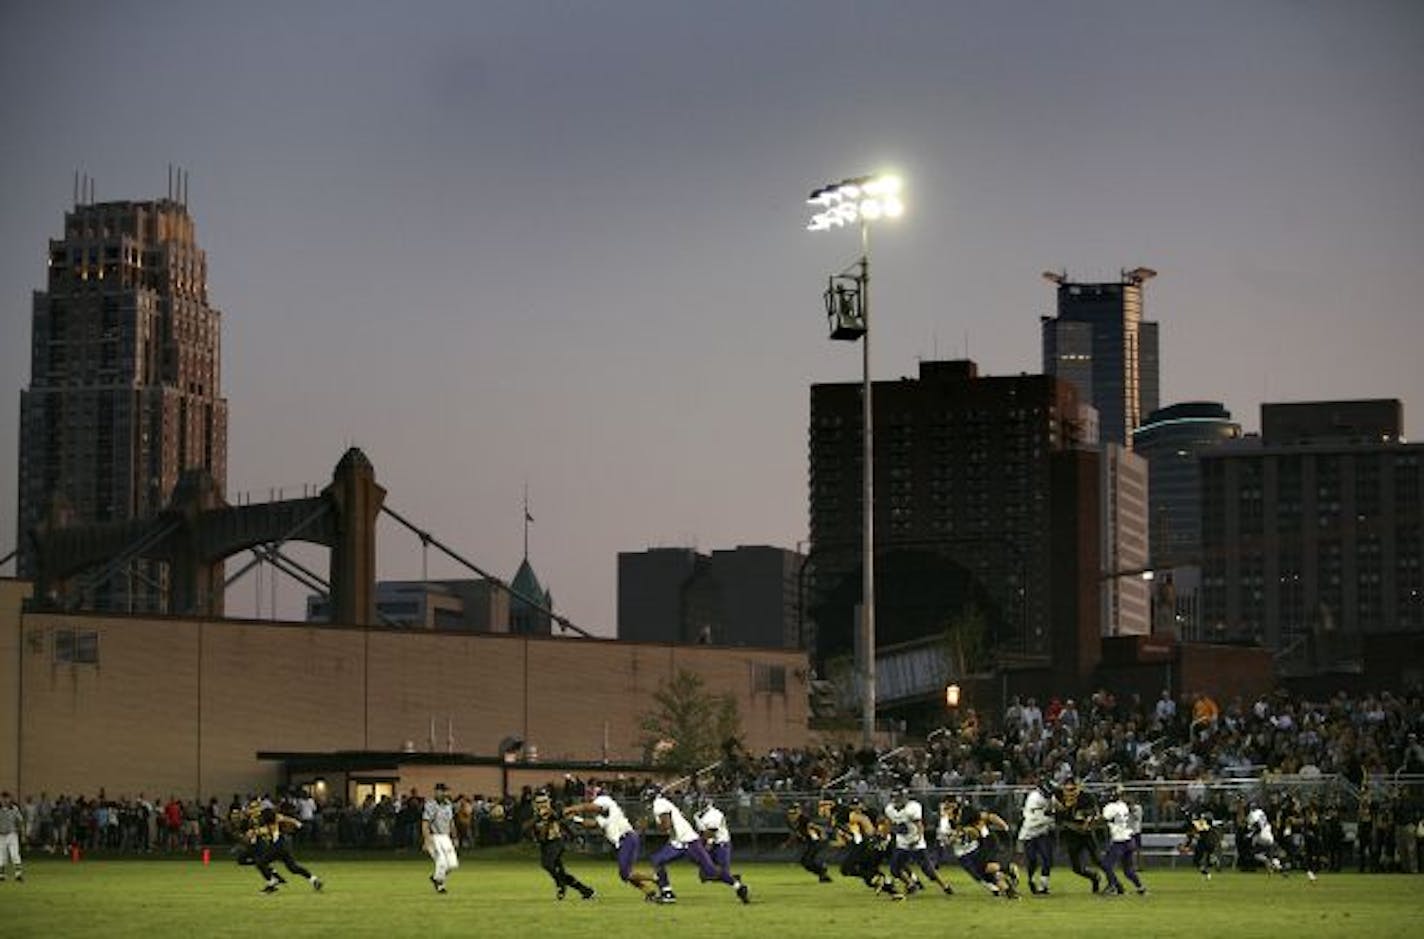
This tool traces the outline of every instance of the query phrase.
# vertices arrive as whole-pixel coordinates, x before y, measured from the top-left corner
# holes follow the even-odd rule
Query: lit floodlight
[[[850,223],[864,223],[903,216],[904,204],[899,195],[903,185],[898,175],[886,175],[853,177],[814,189],[807,198],[807,204],[823,209],[812,215],[806,226],[807,231],[824,231],[845,226]]]

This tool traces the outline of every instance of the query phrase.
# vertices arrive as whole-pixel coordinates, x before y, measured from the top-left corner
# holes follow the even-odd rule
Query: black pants
[[[308,879],[312,877],[311,872],[297,862],[291,853],[285,837],[273,841],[258,844],[255,863],[264,880],[269,882],[274,879],[272,864],[280,860],[289,872]]]
[[[878,878],[880,874],[881,852],[868,842],[864,841],[850,844],[842,859],[839,870],[842,876],[861,878],[868,886],[875,887],[879,886]]]
[[[1220,837],[1215,832],[1208,834],[1198,834],[1194,842],[1193,863],[1201,873],[1208,873],[1218,862],[1218,855],[1220,844]]]
[[[1102,867],[1096,840],[1092,834],[1077,832],[1065,829],[1062,833],[1063,845],[1072,869],[1074,873],[1091,881],[1096,891],[1099,883],[1098,874],[1089,868],[1089,861],[1101,871]]]
[[[826,864],[820,859],[823,848],[823,842],[816,840],[809,840],[804,842],[798,860],[799,864],[807,871],[820,876],[824,876],[826,872]]]
[[[540,862],[542,867],[550,876],[561,893],[568,888],[572,888],[581,895],[586,896],[591,893],[590,889],[567,871],[562,860],[565,848],[561,840],[540,842]]]

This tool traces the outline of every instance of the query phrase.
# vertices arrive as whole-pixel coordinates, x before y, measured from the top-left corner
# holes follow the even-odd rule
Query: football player
[[[541,789],[535,796],[532,803],[535,814],[529,825],[532,835],[540,850],[540,864],[553,880],[556,887],[556,899],[563,900],[569,888],[574,889],[585,901],[595,898],[595,890],[581,882],[566,870],[563,861],[565,850],[565,840],[569,834],[562,816],[555,806],[548,792]]]
[[[805,870],[817,876],[820,883],[829,883],[832,879],[827,872],[827,867],[821,856],[825,846],[825,833],[821,826],[804,811],[799,803],[792,803],[786,808],[785,816],[790,835],[785,844],[795,844],[801,846],[798,862]]]
[[[1253,857],[1259,863],[1265,866],[1269,873],[1280,873],[1284,875],[1284,869],[1280,859],[1271,824],[1265,810],[1254,801],[1249,806],[1245,824]]]
[[[1219,867],[1219,853],[1222,839],[1220,831],[1210,810],[1203,806],[1193,811],[1186,825],[1186,838],[1180,847],[1183,853],[1191,852],[1193,856],[1193,863],[1206,880],[1211,880],[1215,868]]]
[[[299,820],[279,813],[269,806],[261,810],[258,826],[252,831],[253,841],[256,846],[255,865],[265,881],[263,893],[274,893],[283,881],[274,874],[271,866],[274,861],[281,860],[288,871],[307,879],[315,891],[320,891],[323,887],[322,880],[297,862],[290,851],[291,834],[302,827]]]
[[[1115,867],[1120,863],[1125,876],[1135,887],[1138,895],[1145,895],[1147,891],[1136,871],[1135,858],[1137,844],[1132,811],[1128,804],[1125,789],[1120,785],[1114,788],[1112,800],[1102,807],[1102,817],[1106,823],[1109,837],[1109,844],[1102,865],[1107,877],[1107,891],[1105,896],[1115,896],[1123,894],[1124,890],[1115,873]]]
[[[645,800],[651,803],[651,814],[659,830],[667,836],[667,842],[650,857],[650,862],[654,867],[661,903],[673,903],[677,899],[671,887],[666,868],[670,862],[684,857],[698,865],[702,881],[719,881],[732,887],[739,901],[749,903],[749,890],[739,877],[728,871],[720,871],[713,863],[696,831],[680,810],[659,787],[654,786],[645,791]]]
[[[1028,883],[1031,894],[1048,894],[1050,876],[1053,858],[1056,825],[1053,813],[1055,803],[1054,788],[1050,780],[1044,779],[1038,782],[1025,798],[1018,838],[1026,859]]]
[[[915,865],[947,895],[952,895],[953,888],[944,881],[928,852],[922,806],[917,800],[911,799],[906,788],[898,787],[893,791],[890,804],[886,806],[884,813],[895,839],[890,861],[890,874],[906,883],[907,892],[916,892],[921,886],[911,869],[911,864]]]
[[[703,838],[704,846],[713,865],[721,876],[727,878],[732,877],[730,864],[732,849],[730,830],[724,813],[716,805],[712,795],[704,794],[700,800],[699,810],[694,814],[693,821],[694,825]],[[703,881],[709,879],[703,874]]]
[[[566,807],[563,812],[564,816],[582,818],[585,824],[596,825],[616,851],[618,862],[620,879],[636,889],[650,902],[658,902],[659,897],[654,878],[634,867],[641,849],[641,839],[616,801],[599,787],[591,785],[585,790],[585,801]]]
[[[869,811],[859,797],[852,797],[849,803],[838,807],[835,817],[835,839],[845,846],[839,869],[842,876],[859,878],[870,888],[893,899],[904,899],[904,894],[895,888],[893,879],[884,873],[882,867],[887,841],[880,831]]]
[[[1074,779],[1063,785],[1057,804],[1056,816],[1064,848],[1074,873],[1090,881],[1093,894],[1101,890],[1101,881],[1097,872],[1090,869],[1089,864],[1102,869],[1098,847],[1098,833],[1101,821],[1096,799]]]
[[[954,819],[950,835],[950,847],[962,868],[977,882],[983,885],[992,895],[1012,899],[1018,899],[1017,873],[1012,864],[1002,865],[996,858],[992,840],[994,832],[1008,832],[1009,826],[1003,818],[992,812],[981,810],[969,804],[949,803],[949,808],[942,804],[942,815]]]

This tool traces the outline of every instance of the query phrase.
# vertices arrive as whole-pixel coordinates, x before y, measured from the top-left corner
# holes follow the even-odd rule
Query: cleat
[[[566,894],[566,890],[565,886],[560,885],[556,891],[556,899],[561,901],[565,898]]]
[[[1309,881],[1313,883],[1317,881],[1317,876],[1314,871],[1307,871],[1307,876]]]
[[[277,892],[279,885],[275,882],[267,882],[262,889],[263,893],[271,894]]]
[[[749,888],[743,883],[738,881],[735,890],[737,896],[740,902],[744,904],[749,904]]]
[[[1095,876],[1091,879],[1092,889],[1092,893],[1097,894],[1101,892],[1101,884],[1099,879]]]
[[[832,882],[832,878],[826,873],[822,873],[818,875],[818,883],[828,883]]]
[[[313,877],[311,883],[314,890],[319,892],[323,889],[324,885],[323,881],[318,877]]]
[[[948,884],[944,884],[942,889],[945,896],[954,896],[954,891],[952,885]]]
[[[670,889],[665,889],[661,891],[659,898],[659,902],[665,904],[672,904],[676,903],[676,894]]]
[[[907,894],[891,890],[889,894],[891,901],[902,901],[906,900]]]
[[[1143,887],[1138,887],[1136,890],[1137,895],[1141,896],[1145,896],[1149,893],[1147,889],[1144,885]]]
[[[581,894],[581,899],[585,901],[596,899],[596,891],[592,888],[587,888],[586,891]]]

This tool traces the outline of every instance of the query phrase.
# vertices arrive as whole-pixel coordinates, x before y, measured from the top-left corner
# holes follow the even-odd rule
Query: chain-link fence
[[[1143,851],[1146,858],[1176,861],[1175,845],[1182,840],[1191,812],[1204,808],[1213,814],[1226,836],[1228,864],[1234,855],[1230,843],[1250,804],[1280,806],[1290,797],[1300,806],[1314,806],[1321,815],[1337,821],[1344,855],[1352,863],[1365,847],[1388,855],[1392,869],[1419,871],[1417,842],[1424,839],[1424,776],[1379,777],[1360,787],[1337,775],[1298,775],[1185,781],[1122,781],[1127,799],[1143,807],[1144,843],[1156,849]],[[890,800],[891,787],[865,784],[816,792],[775,790],[701,796],[692,792],[671,795],[690,820],[709,799],[725,814],[739,856],[762,859],[789,858],[794,852],[788,842],[787,808],[795,804],[814,817],[822,804],[858,798],[877,812]],[[948,798],[978,806],[1007,820],[1014,834],[1021,820],[1023,804],[1031,786],[1003,786],[912,789],[910,793],[924,808],[928,840],[932,841],[940,803]],[[660,839],[643,803],[627,798],[619,803],[649,841]],[[594,829],[577,838],[577,849],[596,854],[612,850]],[[1117,784],[1091,783],[1082,787],[1106,803]]]

